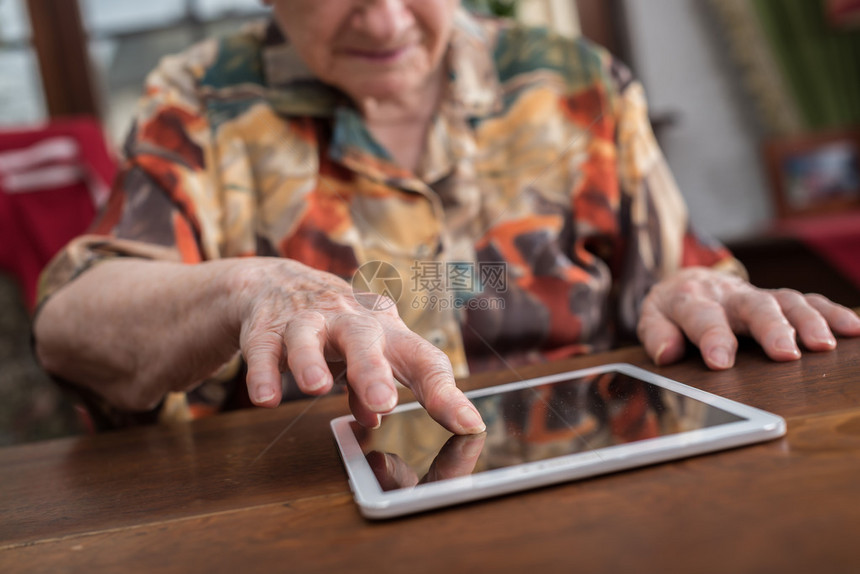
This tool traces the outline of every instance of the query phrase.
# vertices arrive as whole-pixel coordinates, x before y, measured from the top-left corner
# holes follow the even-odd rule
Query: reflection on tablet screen
[[[429,417],[423,408],[388,414],[378,429],[368,430],[353,422],[352,429],[382,489],[387,491],[410,487],[424,483],[587,451],[744,420],[740,417],[699,401],[619,372],[611,372],[566,380],[474,398],[473,402],[488,426],[485,435],[453,436]]]

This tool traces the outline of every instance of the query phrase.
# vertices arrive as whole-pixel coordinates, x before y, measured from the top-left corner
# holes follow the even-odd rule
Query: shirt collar
[[[345,101],[345,96],[336,89],[317,80],[299,56],[297,51],[282,34],[275,23],[271,22],[268,27],[262,48],[262,59],[265,83],[267,91],[266,97],[273,109],[286,116],[314,117],[331,117],[339,105]]]
[[[502,108],[502,93],[493,56],[496,39],[496,28],[487,21],[480,20],[461,7],[455,15],[454,26],[449,44],[447,63],[450,81],[445,104],[461,112],[466,117],[485,117]]]

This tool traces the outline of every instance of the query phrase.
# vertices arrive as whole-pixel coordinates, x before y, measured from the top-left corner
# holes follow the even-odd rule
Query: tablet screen
[[[385,416],[379,429],[369,430],[352,421],[351,428],[382,490],[389,491],[413,487],[420,484],[644,440],[745,420],[741,417],[695,399],[617,371],[564,379],[545,384],[476,397],[472,399],[487,425],[487,432],[481,435],[454,436],[429,417],[423,408],[395,412]]]

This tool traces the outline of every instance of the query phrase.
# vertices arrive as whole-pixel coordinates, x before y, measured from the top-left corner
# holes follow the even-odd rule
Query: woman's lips
[[[369,49],[347,48],[341,50],[341,52],[351,57],[357,58],[376,63],[388,63],[396,61],[410,49],[411,45],[407,45],[396,48],[383,50]]]

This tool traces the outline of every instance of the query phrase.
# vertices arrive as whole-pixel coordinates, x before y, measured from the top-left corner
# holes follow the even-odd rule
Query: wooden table
[[[639,364],[670,377],[787,417],[789,431],[785,439],[384,522],[367,522],[356,510],[328,426],[329,419],[348,411],[343,396],[290,404],[272,411],[252,410],[228,414],[172,428],[147,428],[0,449],[0,572],[361,572],[596,572],[860,572],[860,340],[842,340],[834,353],[806,354],[800,362],[772,364],[755,348],[744,349],[734,370],[709,373],[697,357],[666,368],[653,368],[639,347],[506,373],[475,376],[462,385],[473,388],[544,373],[617,361]]]

